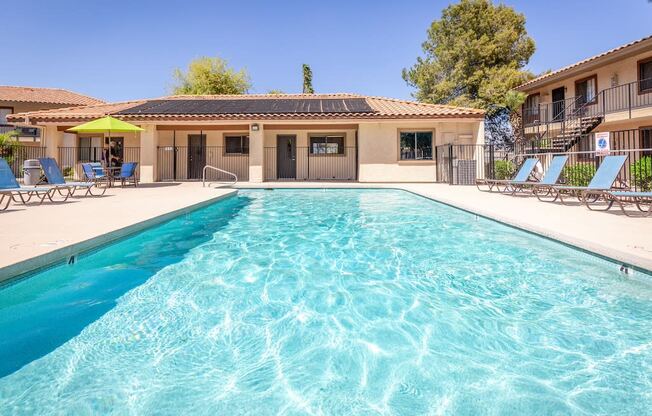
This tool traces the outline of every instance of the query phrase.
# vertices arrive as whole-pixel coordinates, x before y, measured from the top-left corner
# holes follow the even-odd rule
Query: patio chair
[[[6,210],[11,201],[18,202],[25,204],[29,203],[33,197],[39,198],[39,204],[43,203],[46,198],[51,202],[56,202],[53,198],[58,189],[54,186],[48,187],[21,187],[5,159],[0,158],[0,210]],[[69,198],[69,193],[65,193],[61,202],[65,202]]]
[[[573,195],[577,197],[580,202],[587,204],[595,202],[607,191],[610,191],[614,184],[620,171],[625,163],[627,156],[620,155],[618,156],[606,156],[595,173],[588,186],[571,186],[561,185],[541,186],[534,189],[535,194],[539,200],[547,202],[553,202],[559,199],[562,204],[565,204],[564,195]],[[554,197],[549,201],[542,198],[551,196]],[[595,197],[592,201],[588,201],[592,195]],[[546,191],[545,195],[540,193]]]
[[[534,193],[535,189],[540,187],[547,190],[551,186],[556,185],[568,160],[569,156],[565,155],[557,155],[559,156],[554,156],[542,179],[538,182],[526,181],[521,182],[515,181],[510,181],[505,190],[506,193],[513,195],[517,193],[517,192],[530,191]]]
[[[605,191],[601,193],[601,197],[607,202],[607,207],[604,209],[600,209],[605,211],[611,208],[616,202],[624,214],[629,217],[634,217],[631,212],[625,209],[626,204],[634,204],[639,211],[643,212],[642,216],[647,217],[652,215],[652,192],[622,191]],[[587,207],[592,210],[596,210],[596,208],[591,206],[591,204],[586,203]],[[647,208],[644,208],[644,204],[647,204]]]
[[[536,158],[529,158],[524,161],[516,175],[511,179],[504,180],[490,179],[476,179],[476,187],[481,191],[485,191],[492,192],[495,187],[498,192],[505,192],[510,183],[524,183],[529,179],[539,160]],[[486,186],[489,188],[485,190],[480,186]],[[504,187],[502,191],[500,188],[501,184]]]
[[[82,163],[82,168],[84,175],[88,181],[94,182],[98,184],[104,182],[107,186],[111,186],[111,177],[105,173],[101,163],[97,162],[90,162],[86,163]]]
[[[98,182],[66,182],[64,177],[55,159],[51,158],[39,158],[39,161],[47,179],[47,183],[51,185],[57,185],[61,187],[67,187],[71,197],[77,189],[86,189],[84,196],[101,196],[107,191],[105,186],[100,193],[93,193],[93,188],[99,189]]]
[[[113,177],[113,180],[120,180],[121,186],[125,186],[127,182],[132,182],[135,187],[137,187],[136,168],[138,164],[137,162],[127,162],[122,165],[120,171],[118,175]]]

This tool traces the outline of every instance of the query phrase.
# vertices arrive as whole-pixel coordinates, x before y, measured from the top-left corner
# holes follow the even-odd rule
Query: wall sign
[[[600,132],[595,134],[595,142],[596,156],[602,156],[609,155],[610,151],[610,132]]]

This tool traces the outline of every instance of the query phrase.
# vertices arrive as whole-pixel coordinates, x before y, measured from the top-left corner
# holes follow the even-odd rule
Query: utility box
[[[475,160],[456,160],[454,166],[454,172],[453,185],[475,185],[476,181],[476,169],[477,165]]]

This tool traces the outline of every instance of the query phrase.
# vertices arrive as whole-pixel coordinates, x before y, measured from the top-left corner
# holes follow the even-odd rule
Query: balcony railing
[[[634,110],[646,107],[652,107],[652,79],[647,79],[617,86],[600,91],[591,102],[585,103],[584,97],[572,97],[550,103],[539,104],[537,107],[523,108],[523,127],[531,127],[566,121],[573,118],[582,117],[600,117],[610,114],[621,112],[627,112],[630,119]]]

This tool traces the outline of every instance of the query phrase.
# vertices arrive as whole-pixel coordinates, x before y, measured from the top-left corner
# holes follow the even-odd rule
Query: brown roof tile
[[[9,101],[31,103],[43,103],[52,104],[73,105],[77,106],[88,105],[103,103],[103,101],[95,98],[62,89],[32,87],[10,86],[0,86],[0,101]]]
[[[635,46],[652,39],[652,35],[628,43],[591,57],[551,72],[533,79],[515,88],[518,90],[525,90],[529,87],[533,86],[533,84],[539,84],[545,81],[555,79],[571,70],[594,62],[601,59],[611,57],[613,54],[624,51]]]
[[[354,113],[280,113],[232,114],[122,114],[119,118],[132,121],[154,121],[159,120],[174,121],[231,120],[259,119],[264,120],[290,120],[294,119],[309,120],[348,119],[377,119],[408,118],[428,119],[439,118],[484,118],[484,111],[476,109],[424,103],[380,97],[367,96],[352,94],[250,94],[242,95],[169,96],[155,99],[162,100],[188,99],[199,100],[240,99],[244,100],[267,99],[318,99],[363,98],[373,110],[372,112]],[[28,118],[31,122],[84,121],[100,117],[109,114],[115,114],[152,100],[138,100],[125,102],[58,109],[15,114],[8,116],[8,121],[23,122]]]

